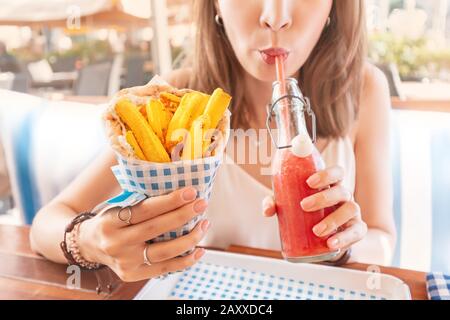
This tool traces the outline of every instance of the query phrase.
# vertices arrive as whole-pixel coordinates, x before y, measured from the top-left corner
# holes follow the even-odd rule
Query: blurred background
[[[103,133],[100,129],[98,105],[107,101],[108,97],[121,88],[144,84],[155,74],[162,74],[180,66],[192,45],[191,0],[15,0],[0,0],[0,128],[0,224],[29,224],[40,207],[47,202],[81,171],[98,152],[104,143]],[[392,153],[395,200],[394,204],[399,240],[394,264],[413,269],[450,271],[450,237],[448,233],[450,225],[450,201],[448,196],[450,189],[450,32],[450,6],[448,0],[366,0],[370,43],[368,58],[385,73],[389,81],[393,108]]]

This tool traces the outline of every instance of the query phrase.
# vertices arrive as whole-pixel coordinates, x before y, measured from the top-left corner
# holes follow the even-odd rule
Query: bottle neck
[[[278,147],[290,145],[293,138],[301,134],[308,134],[304,113],[305,107],[303,96],[295,79],[289,78],[291,79],[286,79],[285,84],[286,86],[283,90],[281,82],[274,82],[273,87],[272,104],[276,103],[273,107],[273,113],[275,118],[277,129],[277,143]]]
[[[301,134],[308,134],[304,114],[301,108],[297,105],[288,103],[283,106],[287,111],[281,109],[275,112],[275,120],[278,131],[278,135],[277,142],[278,146],[285,146],[290,145],[293,138]]]

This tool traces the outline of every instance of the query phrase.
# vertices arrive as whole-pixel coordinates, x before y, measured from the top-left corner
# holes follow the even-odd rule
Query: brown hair
[[[310,98],[312,106],[317,116],[317,133],[320,138],[337,137],[345,135],[356,118],[358,111],[359,98],[362,84],[362,77],[366,46],[365,25],[365,9],[363,0],[339,0],[333,2],[330,25],[325,28],[311,55],[300,70],[299,83],[304,94]],[[214,22],[216,12],[215,1],[209,0],[194,0],[194,17],[197,30],[193,55],[189,61],[193,68],[189,83],[190,88],[207,92],[211,92],[219,86],[233,95],[233,102],[231,107],[233,128],[249,128],[249,115],[245,93],[242,82],[244,70],[238,61],[223,28]]]

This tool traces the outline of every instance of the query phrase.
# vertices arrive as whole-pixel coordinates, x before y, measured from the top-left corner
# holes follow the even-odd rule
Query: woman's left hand
[[[313,233],[320,237],[325,237],[332,235],[327,241],[329,248],[334,249],[341,249],[343,253],[355,243],[361,240],[367,234],[367,225],[362,219],[359,205],[354,200],[351,192],[344,187],[341,183],[344,178],[344,172],[343,168],[335,166],[316,173],[307,180],[308,185],[314,189],[325,189],[317,193],[304,199],[300,202],[302,207],[305,212],[311,212],[330,207],[336,206],[337,210],[334,211],[313,227]],[[263,214],[268,217],[272,216],[276,214],[276,206],[272,197],[266,197],[263,202]],[[339,229],[339,232],[335,232]]]

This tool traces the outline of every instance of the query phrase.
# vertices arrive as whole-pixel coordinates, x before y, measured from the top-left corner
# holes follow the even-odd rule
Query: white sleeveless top
[[[211,223],[210,229],[200,245],[225,249],[232,244],[265,249],[280,250],[280,244],[277,217],[264,217],[262,213],[262,202],[265,196],[273,194],[271,190],[250,175],[228,157],[218,170],[206,215]],[[321,154],[327,167],[338,165],[344,168],[346,175],[343,183],[353,194],[355,185],[355,157],[352,143],[349,137],[330,141]]]

